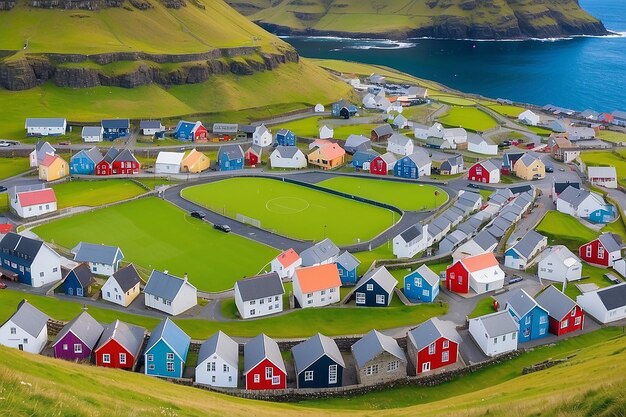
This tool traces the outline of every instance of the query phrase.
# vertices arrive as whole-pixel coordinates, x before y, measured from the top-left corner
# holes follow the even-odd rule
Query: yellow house
[[[514,172],[516,176],[522,179],[530,181],[531,180],[541,179],[545,178],[545,165],[539,158],[527,153],[520,157],[517,161],[514,166]]]
[[[199,173],[209,168],[210,164],[210,160],[204,153],[197,151],[194,147],[190,152],[182,161],[182,173]]]
[[[69,165],[64,159],[57,155],[53,155],[47,154],[43,161],[39,166],[39,179],[45,181],[54,181],[69,175]]]

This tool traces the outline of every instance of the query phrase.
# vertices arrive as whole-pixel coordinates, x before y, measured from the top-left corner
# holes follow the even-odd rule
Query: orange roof
[[[195,164],[202,154],[195,149],[192,149],[189,153],[183,160],[183,164],[190,166],[191,165]]]
[[[300,288],[304,294],[337,287],[341,287],[341,282],[336,264],[328,264],[303,268],[296,270],[296,278],[298,281]]]
[[[470,272],[474,272],[500,265],[492,252],[487,252],[482,254],[465,258],[461,260],[466,269]]]
[[[285,267],[287,267],[291,265],[299,259],[300,259],[300,257],[295,251],[292,247],[277,256],[278,261]]]
[[[35,205],[46,204],[57,201],[55,193],[53,189],[47,188],[46,189],[36,190],[37,191],[22,192],[17,194],[19,201],[20,207],[26,207]]]
[[[325,158],[329,160],[333,160],[337,158],[339,158],[345,155],[345,150],[337,144],[333,143],[328,145],[327,145],[320,148],[320,152]]]
[[[57,155],[53,155],[47,154],[46,155],[44,159],[41,164],[42,165],[48,167],[52,165],[56,159],[61,158]]]

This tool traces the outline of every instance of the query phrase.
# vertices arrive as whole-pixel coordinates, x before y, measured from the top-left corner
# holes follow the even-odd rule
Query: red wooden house
[[[494,163],[490,160],[486,160],[475,164],[469,169],[468,174],[468,179],[471,181],[486,183],[500,183],[500,174],[499,167]]]
[[[143,344],[146,331],[140,327],[126,324],[117,320],[106,327],[95,350],[95,358],[97,366],[132,370],[139,356]]]
[[[112,171],[114,175],[118,174],[127,175],[138,174],[141,166],[137,159],[135,157],[128,149],[123,149],[118,155],[115,159],[112,164]]]
[[[604,267],[612,267],[614,262],[622,257],[621,254],[621,249],[622,245],[621,240],[618,236],[612,233],[604,233],[596,239],[584,245],[580,246],[579,251],[579,255],[581,259],[588,263]]]
[[[380,155],[373,159],[370,163],[370,173],[377,175],[388,175],[388,173],[394,169],[397,159],[393,153],[387,152],[387,153]]]
[[[286,379],[287,375],[285,365],[277,343],[265,335],[261,334],[244,345],[244,374],[246,382],[246,389],[251,390],[282,389],[286,389]]]
[[[409,359],[415,367],[416,374],[427,372],[440,368],[452,365],[457,362],[459,353],[459,347],[461,339],[455,328],[454,324],[450,322],[445,322],[433,317],[408,333],[407,348]]]
[[[549,313],[549,331],[557,336],[561,336],[574,331],[582,330],[584,325],[584,314],[582,309],[579,305],[566,295],[553,286],[548,286],[541,294],[536,297],[535,301]]]
[[[203,125],[201,122],[196,122],[196,124],[192,130],[193,138],[194,138],[194,142],[207,142],[208,140],[208,131]]]
[[[482,254],[464,258],[459,260],[447,268],[446,273],[446,288],[451,291],[459,293],[469,293],[470,289],[474,290],[478,294],[484,293],[502,288],[504,283],[504,273],[500,267],[498,262],[493,253],[487,252]]]
[[[261,163],[262,153],[262,147],[257,145],[251,145],[246,151],[244,155],[245,159],[245,164],[248,166],[253,166],[257,165]]]
[[[95,170],[95,174],[99,176],[107,176],[113,174],[113,162],[120,152],[117,148],[111,147],[107,152],[102,160],[96,165]]]

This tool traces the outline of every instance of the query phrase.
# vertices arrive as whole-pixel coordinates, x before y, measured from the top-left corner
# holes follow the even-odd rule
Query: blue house
[[[218,156],[219,170],[222,171],[239,170],[244,168],[244,153],[240,145],[226,145],[219,148]]]
[[[363,169],[369,170],[369,166],[370,162],[380,155],[377,151],[371,150],[356,151],[353,155],[352,162],[353,167]]]
[[[345,100],[338,101],[340,102],[332,104],[331,111],[331,116],[340,118],[347,119],[356,115],[358,109],[356,105],[352,104]]]
[[[440,280],[439,276],[432,271],[427,265],[423,264],[417,269],[404,277],[404,294],[411,302],[433,302],[439,293],[439,284]]]
[[[276,140],[279,146],[295,146],[296,144],[296,138],[294,133],[289,130],[285,129],[282,129],[277,132],[276,136]]]
[[[292,348],[292,354],[294,362],[297,379],[297,388],[329,388],[342,386],[342,376],[345,365],[343,358],[334,340],[318,333],[318,334],[297,345]]]
[[[389,306],[392,299],[394,290],[398,282],[388,271],[383,265],[369,272],[357,283],[353,293],[357,306],[380,307]]]
[[[0,262],[1,274],[10,279],[19,281],[21,283],[35,287],[39,287],[53,282],[58,281],[62,278],[61,273],[60,256],[41,241],[22,236],[12,232],[8,232],[0,241]]]
[[[194,137],[193,132],[192,132],[196,124],[195,122],[190,122],[182,120],[178,122],[173,134],[175,138],[179,140],[184,140],[193,141]]]
[[[549,324],[548,312],[542,307],[527,293],[522,289],[518,289],[511,292],[506,304],[506,308],[512,316],[519,326],[519,331],[518,342],[525,342],[542,338],[548,336]]]
[[[336,263],[341,281],[342,286],[355,285],[357,281],[357,268],[360,264],[360,261],[347,251],[345,251],[337,257]]]
[[[152,332],[146,348],[144,356],[145,362],[145,374],[155,376],[178,378],[182,377],[190,343],[190,337],[186,334],[173,322],[169,318],[165,318]]]
[[[604,224],[609,223],[615,219],[615,214],[613,205],[607,205],[602,209],[598,209],[594,211],[589,214],[589,220],[594,223],[599,224]]]
[[[130,124],[129,119],[110,119],[108,120],[102,120],[101,125],[103,129],[103,138],[107,140],[114,140],[119,138],[128,137],[130,129]]]
[[[96,165],[103,159],[103,157],[99,150],[95,147],[88,150],[84,150],[84,149],[73,155],[70,161],[70,174],[75,175],[90,175],[94,174]]]
[[[70,296],[87,297],[90,295],[90,287],[95,281],[95,279],[88,264],[84,263],[81,263],[67,274],[64,281],[63,288],[65,294]]]
[[[426,176],[430,175],[431,171],[432,162],[426,153],[421,151],[416,151],[415,153],[405,156],[397,161],[394,167],[394,176],[402,178],[416,179],[422,176]]]

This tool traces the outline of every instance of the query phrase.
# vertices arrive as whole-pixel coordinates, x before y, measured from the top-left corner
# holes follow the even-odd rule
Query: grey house
[[[320,242],[301,252],[302,266],[306,267],[332,263],[336,261],[340,253],[340,249],[333,243],[331,239],[327,238]]]
[[[94,244],[84,242],[80,242],[77,246],[72,249],[72,253],[76,262],[83,262],[88,263],[91,270],[94,274],[109,276],[113,275],[118,270],[119,264],[123,259],[124,255],[119,247]]]
[[[407,373],[407,361],[405,353],[400,347],[395,339],[381,333],[376,330],[372,330],[352,346],[351,349],[355,362],[357,374],[357,379],[360,384],[369,385],[400,379],[406,377]]]
[[[353,154],[357,151],[365,151],[371,149],[371,143],[370,139],[364,136],[351,134],[345,142],[344,148],[347,153]]]

